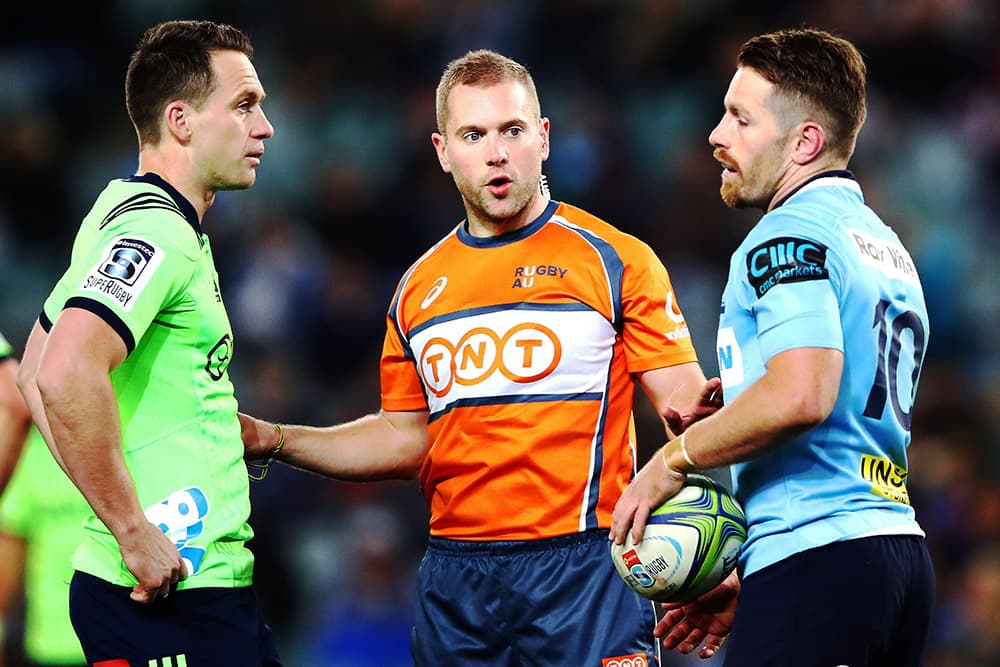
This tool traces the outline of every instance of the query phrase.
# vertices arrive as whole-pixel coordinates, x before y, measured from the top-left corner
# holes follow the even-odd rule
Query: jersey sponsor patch
[[[134,298],[147,283],[162,259],[162,253],[153,243],[140,239],[122,237],[113,241],[100,261],[87,275],[82,284],[82,290],[101,293],[118,302],[123,310],[130,311],[134,304]]]
[[[646,655],[641,653],[633,654],[602,659],[602,667],[650,667]]]
[[[827,279],[829,275],[826,266],[827,247],[820,243],[810,240],[792,237],[779,237],[768,241],[751,249],[747,256],[747,275],[749,283],[754,287],[757,298],[762,297],[772,288],[778,284]]]
[[[872,484],[871,492],[893,501],[908,505],[910,504],[906,483],[908,478],[908,470],[896,465],[887,458],[865,454],[861,456],[860,471],[862,477]]]
[[[723,327],[718,330],[717,337],[718,365],[720,372],[720,377],[725,388],[744,384],[744,371],[742,353],[733,327]]]
[[[917,272],[912,259],[906,249],[894,241],[877,238],[861,230],[849,229],[846,231],[862,262],[877,269],[890,278],[901,280],[914,285],[920,284]]]
[[[165,499],[145,509],[144,513],[149,521],[158,527],[174,544],[183,559],[188,576],[197,574],[205,552],[204,548],[192,546],[188,543],[201,535],[204,529],[204,521],[209,512],[209,504],[206,496],[200,487],[188,487],[174,492]]]

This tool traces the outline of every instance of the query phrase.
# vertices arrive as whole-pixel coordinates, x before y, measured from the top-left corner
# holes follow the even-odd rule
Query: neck
[[[539,193],[520,211],[512,217],[502,219],[485,217],[480,215],[466,203],[466,210],[469,235],[484,238],[496,237],[516,230],[526,226],[538,218],[544,211],[550,200],[549,195]]]
[[[157,147],[144,146],[140,152],[136,174],[140,176],[149,173],[156,173],[178,190],[193,205],[200,223],[214,200],[215,192],[206,191],[193,176],[194,172],[193,166],[188,162],[185,155],[171,155],[170,151]]]
[[[816,175],[827,171],[845,169],[847,168],[846,161],[838,160],[826,160],[804,165],[795,165],[785,174],[771,198],[765,212],[769,212],[792,193]]]

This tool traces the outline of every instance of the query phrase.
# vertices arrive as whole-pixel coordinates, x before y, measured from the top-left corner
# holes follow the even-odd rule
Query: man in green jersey
[[[8,487],[0,499],[0,619],[11,609],[22,585],[24,604],[23,652],[34,667],[85,665],[83,653],[70,621],[68,591],[72,572],[70,556],[83,537],[82,521],[90,510],[83,497],[57,465],[37,430],[32,428]]]
[[[2,649],[10,648],[12,638],[4,632],[5,624],[23,586],[25,609],[23,632],[23,651],[35,667],[81,665],[85,662],[82,651],[70,622],[68,608],[69,555],[82,538],[82,521],[89,509],[79,492],[59,469],[36,429],[30,429],[30,413],[16,385],[17,361],[7,340],[0,333],[0,667],[5,665]]]
[[[18,369],[18,363],[10,345],[0,332],[0,495],[2,495],[16,464],[30,425],[30,414],[17,387],[16,380]]]
[[[252,63],[250,38],[233,27],[205,21],[170,21],[146,30],[131,58],[125,81],[126,105],[140,144],[136,175],[110,181],[83,221],[74,242],[69,267],[50,294],[26,346],[18,381],[39,429],[94,512],[85,522],[85,537],[74,554],[69,610],[88,661],[116,667],[170,664],[177,667],[279,664],[269,630],[262,620],[251,587],[253,557],[244,544],[250,538],[248,485],[234,390],[227,373],[233,350],[233,336],[221,295],[209,241],[200,224],[218,191],[251,188],[267,140],[274,132],[261,107],[265,94]]]

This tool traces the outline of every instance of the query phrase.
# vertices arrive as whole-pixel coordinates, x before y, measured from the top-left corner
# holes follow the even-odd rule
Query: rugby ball
[[[728,576],[736,566],[740,551],[747,538],[747,527],[744,513],[738,502],[724,486],[704,475],[689,474],[682,490],[653,511],[647,522],[642,539],[634,544],[630,531],[622,545],[611,544],[611,554],[616,570],[628,586],[643,597],[662,602],[687,602],[712,589]]]

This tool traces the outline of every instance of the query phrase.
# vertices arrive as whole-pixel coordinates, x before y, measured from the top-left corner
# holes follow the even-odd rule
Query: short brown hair
[[[168,21],[149,28],[142,36],[131,57],[126,74],[125,89],[126,108],[139,136],[140,144],[158,144],[160,140],[160,115],[165,105],[174,100],[185,100],[199,107],[216,86],[211,61],[211,52],[231,49],[252,57],[253,51],[249,37],[237,28],[209,21]]]
[[[852,43],[828,32],[811,28],[782,30],[753,37],[742,46],[737,59],[739,65],[751,68],[775,85],[778,92],[793,100],[801,102],[822,115],[817,120],[823,123],[829,149],[840,157],[849,158],[853,152],[858,133],[866,117],[865,91],[867,70],[861,55]]]
[[[466,53],[463,57],[450,61],[442,75],[436,91],[436,120],[439,132],[444,135],[448,119],[447,101],[451,90],[459,85],[491,85],[511,80],[523,83],[534,101],[539,117],[541,116],[537,93],[533,80],[526,67],[511,59],[491,50],[481,49]]]

